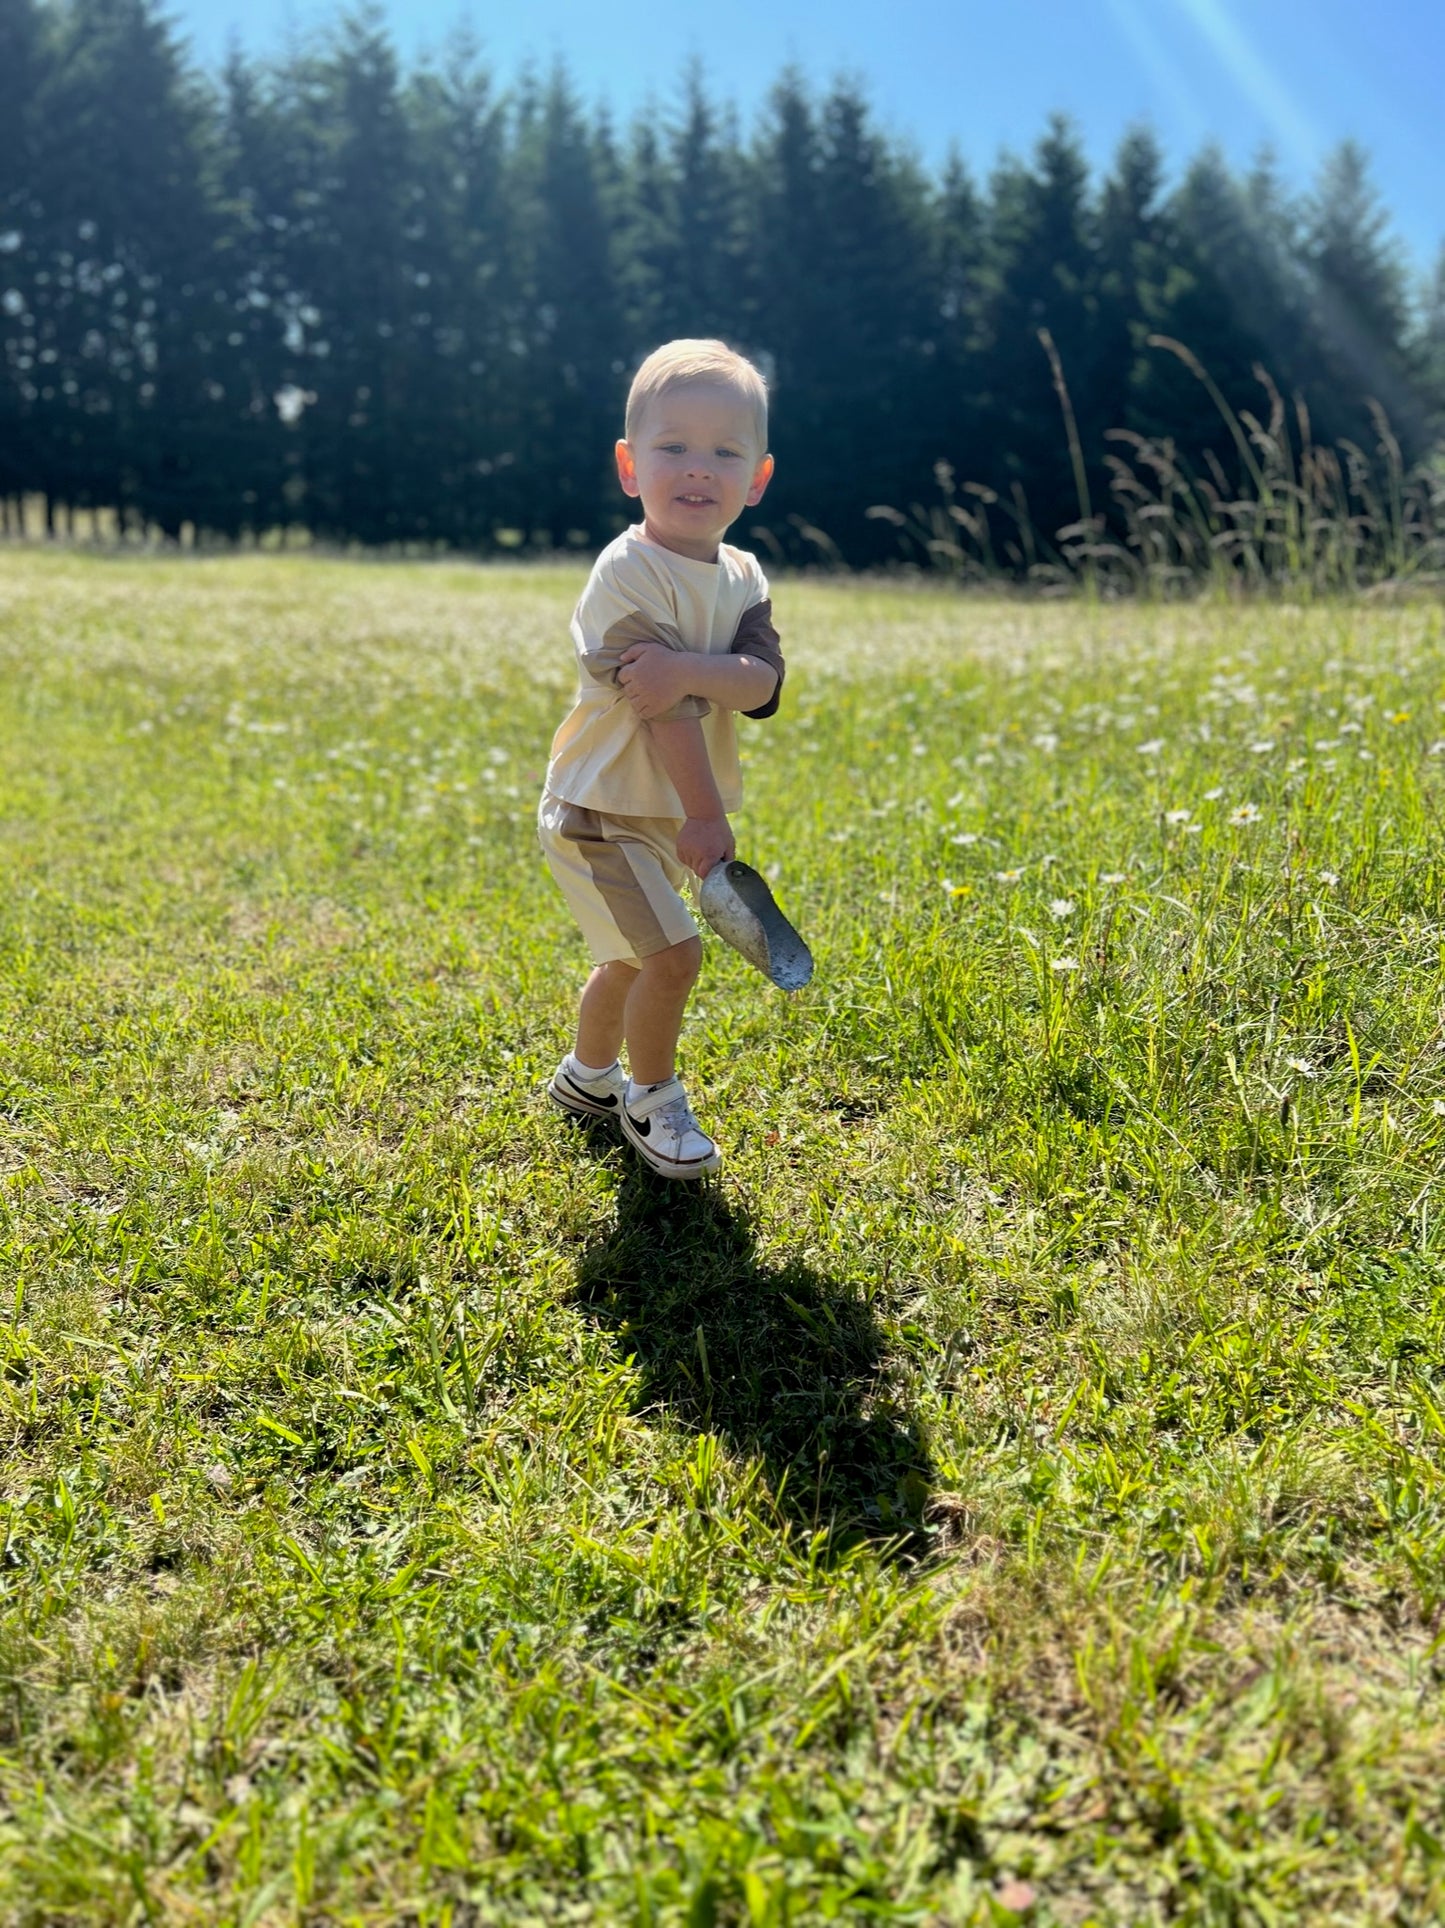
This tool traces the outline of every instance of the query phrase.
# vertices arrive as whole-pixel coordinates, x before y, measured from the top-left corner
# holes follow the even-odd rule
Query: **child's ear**
[[[761,499],[774,473],[774,458],[769,454],[764,456],[755,469],[746,499],[747,507],[755,506]]]
[[[620,438],[614,447],[619,482],[625,494],[631,497],[640,496],[640,485],[637,474],[635,462],[629,441]]]

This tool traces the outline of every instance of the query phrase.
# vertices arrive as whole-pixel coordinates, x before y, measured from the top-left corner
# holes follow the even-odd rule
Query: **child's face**
[[[715,561],[720,539],[742,510],[759,502],[773,473],[773,459],[758,447],[754,412],[747,399],[723,383],[697,382],[670,388],[649,404],[631,440],[618,441],[616,451],[619,479],[624,492],[643,501],[646,533],[662,545],[694,560]]]

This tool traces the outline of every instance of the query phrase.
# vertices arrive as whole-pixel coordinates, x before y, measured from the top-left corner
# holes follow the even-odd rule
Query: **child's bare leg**
[[[674,1077],[677,1044],[687,1001],[701,969],[702,951],[701,939],[694,937],[647,957],[634,977],[626,998],[624,1025],[631,1077],[638,1085],[662,1083]]]
[[[624,1034],[624,1016],[629,994],[639,975],[637,967],[620,959],[596,966],[589,978],[581,998],[574,1056],[584,1065],[600,1071],[617,1061]]]

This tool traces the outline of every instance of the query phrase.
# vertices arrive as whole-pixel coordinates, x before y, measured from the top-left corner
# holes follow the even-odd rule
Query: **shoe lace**
[[[658,1107],[654,1115],[681,1141],[690,1130],[701,1136],[706,1137],[691,1109],[689,1101],[683,1094]]]

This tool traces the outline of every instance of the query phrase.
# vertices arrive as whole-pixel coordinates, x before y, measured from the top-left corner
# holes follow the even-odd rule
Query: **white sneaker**
[[[618,1063],[593,1078],[583,1078],[574,1057],[569,1053],[562,1061],[547,1088],[547,1096],[561,1108],[576,1116],[615,1119],[620,1116],[628,1079]]]
[[[618,1117],[624,1136],[653,1170],[669,1178],[693,1179],[720,1169],[721,1157],[716,1145],[700,1128],[690,1108],[681,1082],[675,1078],[623,1101]]]

